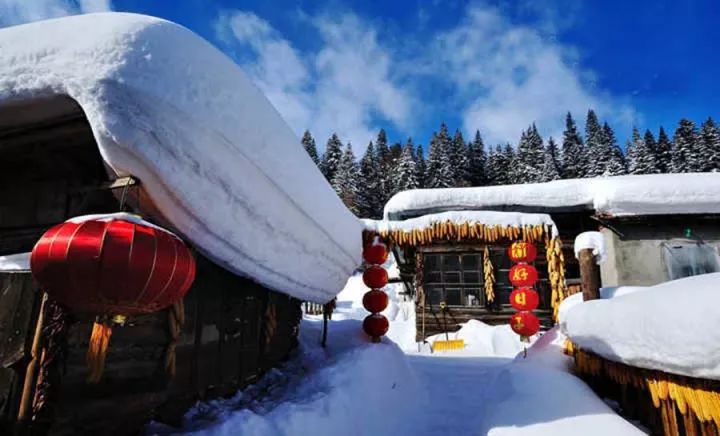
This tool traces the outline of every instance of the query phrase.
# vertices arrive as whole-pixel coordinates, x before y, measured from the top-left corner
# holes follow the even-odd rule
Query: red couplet
[[[378,289],[374,289],[369,291],[364,295],[363,300],[363,305],[366,310],[372,313],[377,313],[381,312],[387,308],[389,301],[389,299],[386,293]]]
[[[367,316],[364,320],[363,325],[363,329],[365,333],[369,336],[374,338],[378,338],[386,334],[389,328],[389,323],[386,317],[380,314],[372,314]]]
[[[509,279],[513,286],[518,287],[531,287],[538,281],[538,271],[531,265],[520,263],[512,266],[509,272]]]
[[[195,259],[187,246],[176,236],[164,230],[152,226],[121,220],[91,220],[78,223],[67,222],[56,225],[47,231],[36,244],[31,255],[31,270],[34,278],[43,290],[75,312],[100,315],[129,315],[153,312],[166,308],[182,298],[188,291],[194,279],[196,270]]]
[[[366,263],[371,264],[380,265],[384,264],[388,256],[388,252],[387,248],[385,244],[381,242],[374,242],[365,246],[363,253],[363,257]]]
[[[510,295],[510,303],[515,310],[524,311],[531,311],[537,308],[539,304],[539,296],[537,292],[530,288],[519,288],[513,290]]]
[[[363,281],[366,286],[373,289],[379,289],[385,286],[388,282],[388,275],[386,270],[382,267],[373,265],[366,269],[363,275]]]
[[[535,334],[539,331],[540,324],[539,320],[535,315],[528,311],[522,311],[513,315],[510,319],[510,325],[513,331],[517,334],[524,337],[529,337]]]
[[[511,244],[511,245],[508,249],[508,254],[510,259],[514,262],[532,262],[536,259],[537,255],[537,250],[534,244],[527,242],[523,241],[519,241]]]

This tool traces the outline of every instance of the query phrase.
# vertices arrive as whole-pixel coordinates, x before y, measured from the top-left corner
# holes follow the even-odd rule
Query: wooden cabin
[[[514,240],[525,239],[533,240],[539,248],[535,265],[540,277],[536,289],[540,295],[540,307],[536,312],[545,328],[554,324],[553,313],[562,298],[580,291],[580,273],[574,250],[575,237],[585,231],[600,231],[604,236],[608,256],[600,266],[602,286],[651,285],[689,275],[720,271],[720,174],[708,173],[617,177],[558,181],[540,184],[407,191],[396,195],[386,204],[384,221],[366,221],[366,239],[378,234],[393,244],[406,292],[416,300],[418,341],[437,333],[456,331],[467,319],[477,319],[490,324],[506,323],[513,312],[508,298],[512,288],[507,275],[512,264],[506,251]],[[559,253],[556,268],[563,278],[554,287],[550,279],[547,244],[550,240]],[[522,224],[523,217],[537,221],[537,213],[546,216],[541,221],[545,227],[538,238]],[[556,236],[549,233],[547,226],[555,228]]]

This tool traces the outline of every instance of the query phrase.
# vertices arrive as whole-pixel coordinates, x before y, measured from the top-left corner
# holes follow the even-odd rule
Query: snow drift
[[[713,273],[676,280],[606,299],[593,300],[576,304],[566,309],[561,320],[561,325],[566,335],[581,348],[595,353],[607,359],[637,367],[658,370],[687,376],[720,380],[720,350],[717,346],[720,341],[720,318],[717,313],[720,302],[720,273]]]
[[[254,278],[262,284],[301,299],[323,302],[335,297],[360,260],[362,226],[350,211],[346,209],[301,147],[299,141],[265,97],[230,59],[188,29],[164,20],[135,14],[107,13],[76,16],[23,25],[0,30],[0,106],[52,96],[66,96],[76,101],[85,113],[102,156],[114,176],[135,175],[164,219],[210,258],[234,272]]]
[[[720,213],[720,173],[689,173],[685,174],[667,174],[639,175],[560,180],[546,183],[465,188],[421,189],[401,192],[392,197],[385,206],[384,219],[399,219],[447,210],[504,208],[513,207],[546,211],[553,209],[583,209],[614,216],[674,214]]]

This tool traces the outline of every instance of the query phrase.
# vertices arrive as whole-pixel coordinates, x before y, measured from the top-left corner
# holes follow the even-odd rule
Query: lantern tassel
[[[111,335],[112,335],[112,328],[104,322],[97,321],[93,324],[93,328],[90,339],[86,359],[89,372],[87,380],[88,383],[95,383],[99,382],[102,376],[104,369],[107,352]]]

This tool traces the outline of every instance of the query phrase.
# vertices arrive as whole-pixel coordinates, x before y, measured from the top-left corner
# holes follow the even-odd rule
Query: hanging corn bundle
[[[494,302],[495,298],[495,293],[494,288],[495,280],[494,269],[491,260],[488,246],[485,246],[484,251],[484,263],[483,267],[484,273],[484,287],[486,299],[488,303]]]

